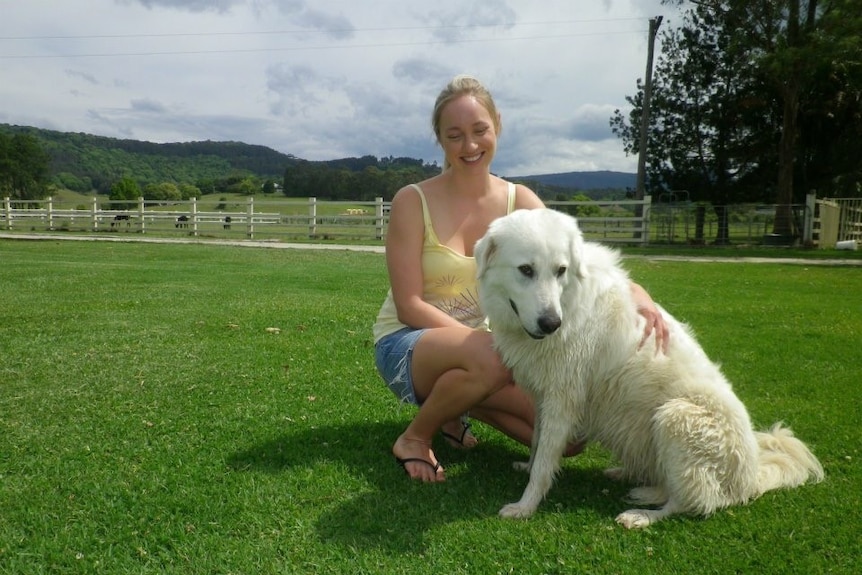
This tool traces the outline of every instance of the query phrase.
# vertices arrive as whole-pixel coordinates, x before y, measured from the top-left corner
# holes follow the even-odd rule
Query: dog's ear
[[[474,256],[477,266],[477,278],[482,278],[486,270],[497,250],[497,246],[492,236],[487,233],[484,237],[477,241],[474,248]]]
[[[577,223],[576,218],[572,217],[569,233],[570,243],[570,250],[573,260],[576,276],[582,279],[589,275],[586,267],[584,249],[584,242],[583,235]]]

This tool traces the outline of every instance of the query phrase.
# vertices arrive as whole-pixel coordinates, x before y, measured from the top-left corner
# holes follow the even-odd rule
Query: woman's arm
[[[453,326],[461,326],[459,322],[423,299],[424,283],[422,268],[422,252],[424,240],[424,225],[422,213],[421,199],[415,189],[407,187],[400,190],[393,198],[386,238],[386,260],[393,297],[399,321],[413,328],[423,328]]]
[[[656,353],[660,352],[667,353],[669,342],[669,328],[664,319],[661,313],[648,293],[638,284],[630,282],[631,290],[637,306],[637,310],[646,320],[643,336],[639,348],[642,347],[652,333],[655,332]]]

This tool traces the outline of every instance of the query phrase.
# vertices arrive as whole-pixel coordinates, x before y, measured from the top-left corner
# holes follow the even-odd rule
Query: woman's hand
[[[660,352],[667,354],[669,343],[669,328],[657,306],[647,292],[638,284],[631,282],[632,293],[636,304],[638,313],[646,319],[642,340],[639,345],[638,350],[642,347],[653,333],[655,334],[656,353]]]

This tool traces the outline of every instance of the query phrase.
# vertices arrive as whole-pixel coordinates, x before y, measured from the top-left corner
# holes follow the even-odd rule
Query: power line
[[[173,55],[203,55],[214,54],[278,52],[313,51],[349,49],[386,48],[433,45],[443,45],[473,43],[489,43],[511,41],[563,39],[567,38],[599,36],[642,34],[642,30],[628,30],[612,32],[593,32],[572,34],[495,38],[466,39],[452,40],[436,40],[413,42],[374,43],[368,44],[341,44],[271,48],[225,49],[211,50],[188,50],[166,51],[91,53],[34,55],[0,55],[0,60],[28,59],[87,58],[110,57],[143,57]]]
[[[307,34],[317,32],[324,32],[332,34],[339,34],[361,32],[414,31],[424,30],[429,31],[458,30],[486,28],[512,27],[542,25],[546,26],[575,24],[640,21],[640,18],[613,18],[607,19],[568,20],[524,22],[513,22],[498,24],[453,25],[358,28],[351,28],[319,30],[296,29],[292,30],[222,32],[191,32],[169,33],[113,34],[79,35],[48,35],[26,36],[0,36],[1,41],[47,40],[114,39],[147,38],[229,36],[278,35]]]

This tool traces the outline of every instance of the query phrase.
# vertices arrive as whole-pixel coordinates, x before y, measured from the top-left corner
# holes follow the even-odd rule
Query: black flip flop
[[[422,458],[403,458],[395,457],[396,462],[404,469],[405,473],[409,476],[409,472],[406,468],[406,464],[412,462],[421,463],[430,467],[431,467],[436,475],[441,469],[440,463],[434,464],[427,460]]]
[[[466,449],[468,448],[463,441],[466,435],[471,429],[471,424],[468,422],[462,420],[462,429],[460,437],[453,435],[441,430],[440,432],[443,437],[448,440],[453,447]]]

